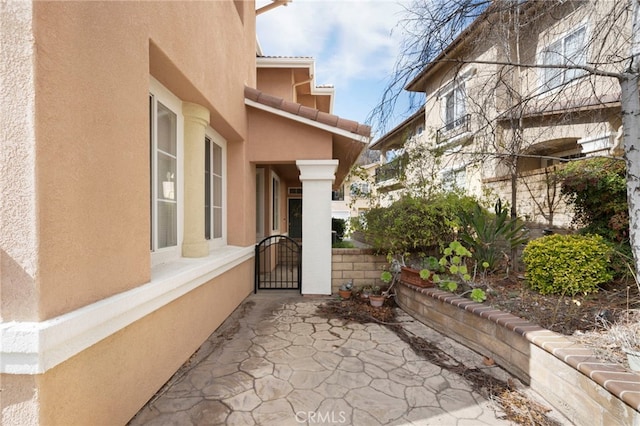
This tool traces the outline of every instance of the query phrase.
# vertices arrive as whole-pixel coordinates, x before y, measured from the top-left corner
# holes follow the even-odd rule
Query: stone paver
[[[149,425],[258,425],[262,426],[313,425],[498,425],[511,423],[499,418],[503,414],[495,404],[480,397],[463,378],[444,370],[418,355],[394,333],[382,325],[349,323],[336,319],[328,320],[316,314],[316,307],[328,299],[303,297],[288,292],[251,295],[190,360],[130,422],[130,426]],[[405,329],[434,343],[470,367],[481,366],[480,356],[401,313],[398,320],[406,324]],[[507,377],[502,370],[493,367],[492,371]]]

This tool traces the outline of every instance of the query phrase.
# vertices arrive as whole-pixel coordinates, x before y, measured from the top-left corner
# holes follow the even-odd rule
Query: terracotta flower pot
[[[383,305],[385,297],[381,295],[369,295],[369,299],[371,306],[376,307],[380,307]]]
[[[432,273],[428,280],[425,280],[420,277],[420,271],[415,269],[402,266],[401,271],[400,280],[405,283],[413,285],[420,287],[434,287],[434,284],[431,278],[433,274]]]
[[[338,292],[341,298],[345,299],[349,299],[351,297],[352,291],[350,290],[339,290]]]

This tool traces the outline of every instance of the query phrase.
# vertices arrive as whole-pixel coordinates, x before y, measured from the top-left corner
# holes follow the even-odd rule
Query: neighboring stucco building
[[[301,199],[303,244],[302,293],[327,295],[331,290],[330,193],[338,186],[369,139],[370,127],[332,115],[333,89],[315,86],[312,59],[257,57],[255,2],[232,0],[203,2],[4,2],[0,11],[0,57],[2,153],[0,160],[0,318],[1,424],[125,424],[253,289],[254,245],[262,236],[290,233],[289,199]]]
[[[567,1],[561,2],[528,1],[506,4],[494,3],[430,63],[406,86],[406,90],[426,93],[423,143],[430,148],[441,152],[440,181],[445,187],[453,185],[490,203],[498,199],[512,203],[512,176],[515,177],[517,211],[520,216],[544,226],[568,226],[572,216],[557,187],[548,184],[555,168],[572,159],[594,155],[620,156],[619,141],[616,137],[621,126],[620,87],[615,78],[593,75],[573,66],[591,67],[599,72],[621,72],[625,62],[615,60],[628,56],[629,15],[623,12],[624,2]],[[414,121],[410,119],[375,142],[374,147],[385,152],[402,146]],[[614,25],[609,14],[613,10],[617,13]],[[412,184],[408,177],[407,186]]]
[[[379,164],[376,162],[362,165],[356,165],[351,173],[347,177],[339,189],[335,190],[332,195],[332,217],[345,220],[349,224],[351,219],[359,216],[371,208],[372,200],[375,196],[374,174]]]

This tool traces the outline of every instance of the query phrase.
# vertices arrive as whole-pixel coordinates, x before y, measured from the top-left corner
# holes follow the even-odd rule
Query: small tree
[[[518,158],[522,158],[526,111],[541,92],[545,95],[537,106],[551,110],[554,104],[579,107],[585,98],[620,93],[620,119],[622,123],[630,227],[630,242],[634,255],[636,272],[640,270],[640,154],[640,39],[640,0],[612,1],[558,1],[417,0],[407,9],[408,17],[403,23],[407,38],[394,70],[394,75],[374,114],[383,125],[392,114],[393,107],[403,89],[428,65],[449,63],[459,71],[466,64],[488,65],[494,78],[480,91],[496,93],[495,104],[477,105],[481,111],[501,110],[499,116],[478,114],[483,133],[489,136],[483,147],[480,143],[475,153],[481,162],[489,158],[499,159],[509,169],[512,189],[512,217],[516,217],[516,187]],[[549,50],[542,53],[520,51],[529,29],[543,21],[557,23],[556,11],[561,18],[570,16],[579,9],[590,20],[591,30],[585,33],[585,48],[578,52]],[[539,91],[522,92],[520,88],[527,71],[533,69],[551,76]],[[500,55],[486,59],[481,55],[471,56],[475,47],[483,48],[487,43],[498,47]],[[610,87],[606,93],[597,93],[598,82],[606,82]],[[461,35],[470,37],[470,43],[456,42]],[[562,111],[570,114],[571,108],[567,107]],[[502,139],[490,136],[501,133]],[[466,32],[471,25],[473,32]],[[472,94],[471,102],[477,100]]]

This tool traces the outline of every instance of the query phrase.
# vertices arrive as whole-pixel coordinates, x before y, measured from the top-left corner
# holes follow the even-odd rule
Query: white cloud
[[[289,5],[276,8],[257,17],[257,29],[259,41],[265,55],[280,56],[313,56],[316,61],[316,84],[333,84],[340,90],[346,90],[351,82],[356,79],[369,79],[381,81],[390,73],[399,51],[400,31],[391,32],[402,17],[403,6],[399,3],[408,4],[407,0],[396,1],[382,0],[294,0]],[[257,8],[269,2],[258,1]]]

